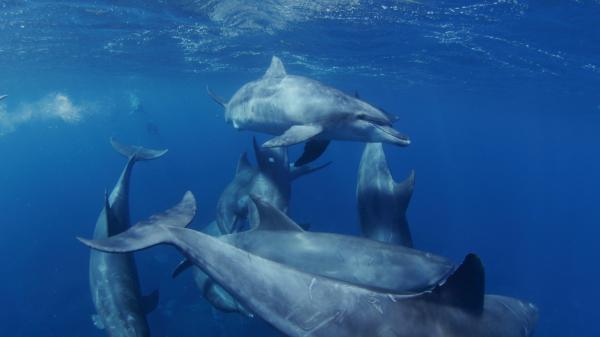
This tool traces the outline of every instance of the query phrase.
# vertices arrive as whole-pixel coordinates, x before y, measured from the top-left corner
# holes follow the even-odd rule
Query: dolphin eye
[[[356,119],[361,120],[365,120],[367,119],[367,115],[365,114],[364,114],[360,113],[362,114],[357,114],[356,117]]]

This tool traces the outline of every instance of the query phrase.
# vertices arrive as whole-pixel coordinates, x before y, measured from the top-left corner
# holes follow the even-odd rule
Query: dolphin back
[[[121,154],[127,158],[132,158],[136,160],[150,160],[159,158],[169,151],[166,149],[162,149],[160,150],[145,148],[141,146],[134,145],[130,145],[122,144],[118,142],[113,138],[110,139],[111,144],[116,151]]]

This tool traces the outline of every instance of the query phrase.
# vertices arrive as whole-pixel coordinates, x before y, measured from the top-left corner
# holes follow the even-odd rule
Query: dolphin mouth
[[[411,144],[411,142],[408,136],[404,135],[396,130],[390,126],[386,126],[382,125],[372,124],[374,126],[380,131],[389,136],[394,144],[402,146],[407,146]]]

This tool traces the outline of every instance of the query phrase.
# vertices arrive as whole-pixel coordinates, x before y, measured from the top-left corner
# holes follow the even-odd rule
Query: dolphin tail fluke
[[[141,146],[131,145],[122,144],[118,142],[113,138],[110,139],[111,144],[115,150],[124,156],[128,158],[132,158],[135,160],[148,160],[157,159],[169,151],[166,149],[158,150],[145,148]]]
[[[196,202],[192,193],[188,191],[177,205],[161,213],[152,216],[148,219],[133,226],[126,231],[106,239],[92,240],[77,238],[81,242],[90,247],[101,251],[115,253],[125,253],[138,251],[163,243],[171,243],[172,237],[169,231],[169,227],[187,227],[192,221],[196,212]]]
[[[207,92],[207,93],[211,99],[224,108],[228,107],[227,106],[227,102],[224,99],[217,95],[207,86],[206,88]]]
[[[147,295],[142,297],[142,306],[144,310],[145,313],[148,314],[153,311],[155,310],[158,305],[159,301],[159,293],[158,288],[151,293]]]

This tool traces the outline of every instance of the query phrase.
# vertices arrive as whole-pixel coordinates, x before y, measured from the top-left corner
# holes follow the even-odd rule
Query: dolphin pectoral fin
[[[331,161],[318,166],[314,167],[308,165],[304,165],[299,167],[291,166],[290,169],[291,179],[294,180],[304,175],[309,174],[327,167],[328,166],[332,163]]]
[[[440,285],[439,285],[432,291],[431,296],[435,296],[435,300],[446,304],[455,306],[473,314],[482,314],[484,303],[485,281],[484,268],[482,263],[478,256],[471,253],[466,256],[462,264]]]
[[[319,158],[325,151],[330,143],[330,140],[322,140],[312,139],[307,142],[304,147],[304,150],[301,156],[294,162],[294,166],[297,167],[310,163]]]
[[[159,293],[158,288],[151,293],[147,295],[142,297],[142,306],[145,313],[148,314],[153,311],[155,310],[158,305],[159,301]]]
[[[95,327],[101,330],[102,330],[105,328],[103,323],[99,315],[97,314],[93,314],[91,317],[93,323]]]
[[[251,224],[252,231],[268,230],[269,231],[292,231],[303,232],[303,229],[284,213],[258,197],[255,195],[250,195],[253,206],[249,207],[250,216],[248,217],[252,223]]]
[[[124,156],[128,158],[132,158],[137,161],[140,160],[150,160],[159,158],[169,151],[166,149],[162,149],[160,150],[145,148],[141,146],[121,144],[111,137],[110,140],[111,144],[115,150]]]
[[[265,147],[275,147],[288,146],[300,143],[306,141],[315,136],[323,132],[323,127],[319,125],[294,125],[288,129],[281,135],[273,138],[262,145]]]
[[[188,259],[184,259],[178,264],[172,273],[172,278],[175,278],[188,269],[193,266],[193,262]]]
[[[228,107],[227,106],[227,102],[222,98],[212,92],[208,86],[206,88],[208,96],[215,102],[224,108]]]

